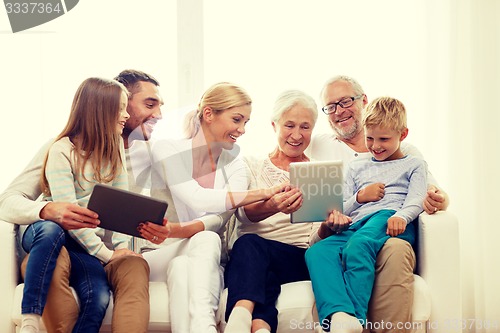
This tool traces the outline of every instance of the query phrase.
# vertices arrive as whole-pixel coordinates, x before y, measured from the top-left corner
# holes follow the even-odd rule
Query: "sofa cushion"
[[[282,291],[276,305],[279,312],[279,319],[278,333],[283,332],[305,332],[314,333],[314,327],[319,325],[319,322],[314,302],[314,296],[310,281],[301,281],[299,282],[289,283],[282,286]],[[149,332],[170,332],[170,318],[168,308],[168,294],[166,282],[150,282],[150,302],[151,306]],[[414,290],[415,294],[412,314],[414,322],[426,322],[430,317],[431,308],[430,293],[428,286],[420,276],[415,275]],[[14,303],[12,314],[12,319],[17,326],[20,326],[21,318],[20,309],[24,284],[20,284],[15,288]],[[227,288],[222,293],[217,317],[222,333],[225,326],[224,313],[227,303]],[[101,332],[111,332],[111,323],[113,304],[111,300],[101,328]],[[42,322],[42,330],[44,329]]]
[[[279,312],[278,323],[278,333],[283,332],[294,332],[313,333],[315,327],[319,326],[319,321],[315,305],[314,295],[312,289],[311,281],[301,281],[282,285],[281,293],[276,305]],[[423,279],[418,275],[414,275],[414,303],[412,311],[412,317],[414,322],[426,322],[430,317],[431,308],[429,288]],[[224,314],[227,303],[227,288],[222,292],[217,318],[222,329],[226,325]]]
[[[415,322],[425,322],[429,320],[431,312],[431,295],[430,290],[426,282],[418,275],[414,275],[414,296],[412,312],[412,320]]]
[[[168,297],[167,286],[165,282],[150,282],[150,321],[148,331],[151,332],[170,332],[170,317],[168,309]],[[24,284],[20,284],[15,288],[14,303],[12,310],[12,319],[16,326],[20,326],[21,322],[21,304],[23,293]],[[113,307],[113,300],[112,297],[101,327],[100,332],[111,332],[111,323]],[[45,332],[45,328],[42,321],[41,326],[41,332]],[[72,290],[76,300],[77,299],[76,294],[72,288]]]

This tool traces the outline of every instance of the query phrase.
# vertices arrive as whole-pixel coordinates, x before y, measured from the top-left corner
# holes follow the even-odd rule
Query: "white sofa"
[[[458,222],[456,217],[451,212],[440,212],[431,216],[424,213],[419,218],[417,252],[417,273],[414,285],[415,290],[413,316],[416,327],[413,332],[443,332],[461,332],[458,328],[449,327],[450,323],[461,319],[460,272]],[[11,333],[19,329],[20,319],[20,308],[23,285],[19,280],[19,265],[16,253],[16,228],[12,224],[0,221],[0,261],[2,268],[0,281],[2,288],[2,298],[0,302],[0,333]],[[312,333],[316,322],[318,321],[310,281],[304,281],[284,285],[277,303],[279,314],[278,333]],[[149,332],[170,332],[170,321],[168,307],[168,293],[165,283],[155,282],[150,284],[151,310]],[[222,333],[225,326],[224,315],[226,292],[224,290],[217,316]],[[110,305],[100,332],[111,332],[112,303]]]

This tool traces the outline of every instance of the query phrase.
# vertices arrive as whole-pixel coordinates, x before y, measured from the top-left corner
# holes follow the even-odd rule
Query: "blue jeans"
[[[78,332],[85,333],[99,332],[100,327],[104,318],[110,299],[110,289],[104,267],[96,257],[89,254],[69,235],[66,236],[66,247],[68,251],[71,263],[70,284],[75,290],[80,300],[80,311],[79,316],[72,332],[74,333]]]
[[[28,227],[23,236],[22,245],[25,251],[30,253],[25,274],[25,285],[22,303],[22,313],[33,313],[41,315],[45,305],[50,284],[58,256],[63,245],[67,248],[71,260],[70,284],[75,290],[80,302],[80,309],[79,316],[72,332],[77,333],[87,333],[98,332],[102,323],[110,298],[110,289],[104,267],[97,258],[89,254],[56,223],[49,221],[38,221]]]
[[[42,314],[46,303],[48,291],[59,254],[62,247],[65,243],[65,231],[57,224],[50,221],[39,221],[29,225],[23,236],[22,242],[22,246],[25,251],[30,253],[26,269],[25,278],[25,283],[21,309],[23,314]]]

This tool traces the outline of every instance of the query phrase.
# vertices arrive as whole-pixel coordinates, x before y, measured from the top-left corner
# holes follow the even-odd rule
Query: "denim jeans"
[[[67,233],[66,240],[66,245],[70,258],[71,263],[70,284],[75,290],[79,298],[80,304],[80,311],[78,319],[72,332],[86,333],[99,332],[100,327],[104,318],[110,299],[110,289],[105,271],[103,265],[96,257],[89,254]]]
[[[22,246],[25,251],[30,253],[30,257],[27,264],[25,278],[25,283],[22,302],[22,314],[36,314],[41,315],[45,305],[50,284],[58,256],[62,247],[65,243],[65,231],[57,224],[50,221],[39,221],[30,225],[26,230],[23,236],[22,242]]]
[[[31,254],[26,268],[25,285],[22,303],[22,314],[31,313],[42,314],[45,305],[50,284],[60,250],[63,245],[67,248],[71,260],[70,284],[75,290],[79,298],[80,308],[78,319],[73,329],[72,333],[87,333],[98,332],[102,323],[110,298],[110,289],[104,267],[97,258],[89,254],[56,223],[49,221],[38,221],[28,227],[23,236],[22,245],[25,251]]]

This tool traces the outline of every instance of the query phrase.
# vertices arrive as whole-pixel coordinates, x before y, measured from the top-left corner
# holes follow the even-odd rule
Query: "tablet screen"
[[[321,222],[325,221],[329,213],[333,210],[343,211],[343,165],[342,161],[315,161],[313,162],[298,162],[290,163],[290,183],[300,189],[303,195],[303,203],[300,209],[295,212],[291,213],[291,223],[306,222]]]

